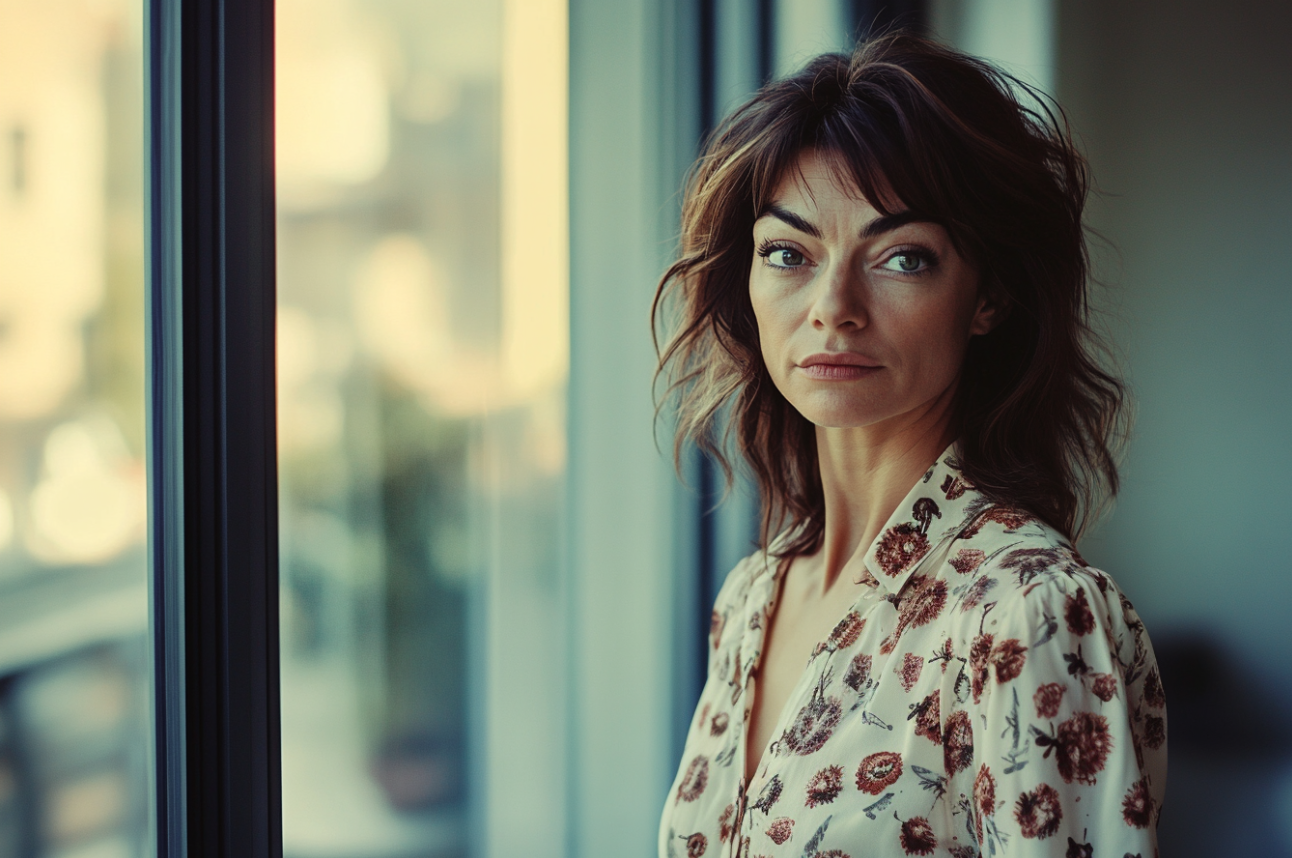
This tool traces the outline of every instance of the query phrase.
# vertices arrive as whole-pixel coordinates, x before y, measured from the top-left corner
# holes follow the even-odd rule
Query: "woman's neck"
[[[816,427],[818,457],[825,503],[824,533],[819,565],[821,593],[827,592],[848,568],[850,579],[858,579],[864,555],[892,513],[920,477],[953,440],[950,430],[950,391],[914,411],[873,426],[850,428]]]

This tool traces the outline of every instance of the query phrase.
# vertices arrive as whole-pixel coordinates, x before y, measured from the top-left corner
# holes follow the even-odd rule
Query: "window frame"
[[[273,150],[273,0],[148,0],[145,7],[147,369],[150,622],[154,672],[154,814],[157,858],[188,856],[281,857],[281,789],[279,744],[277,496],[274,355],[275,295],[275,220]]]

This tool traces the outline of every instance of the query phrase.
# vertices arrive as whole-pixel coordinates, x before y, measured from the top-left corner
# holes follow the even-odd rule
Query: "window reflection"
[[[535,771],[551,746],[523,750],[499,767],[491,719],[521,719],[496,693],[514,668],[494,658],[498,626],[528,621],[498,596],[499,586],[534,608],[559,602],[557,558],[565,452],[564,389],[567,362],[565,6],[552,0],[508,0],[462,5],[440,0],[279,0],[277,6],[279,253],[278,383],[282,573],[282,674],[284,845],[288,857],[482,854],[498,777],[517,764]],[[561,728],[542,719],[564,700],[558,680],[528,694],[526,720],[551,736]]]
[[[141,4],[127,0],[0,0],[0,855],[136,857],[145,847],[149,670],[144,651],[147,608],[143,543],[146,519],[143,456],[142,97]]]

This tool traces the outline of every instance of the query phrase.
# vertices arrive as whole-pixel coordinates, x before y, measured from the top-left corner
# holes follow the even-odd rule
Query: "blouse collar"
[[[991,503],[964,478],[960,469],[954,443],[944,451],[897,507],[864,557],[866,568],[879,587],[896,596],[919,569],[943,555],[950,542],[967,528]],[[761,553],[761,563],[752,576],[746,592],[746,611],[730,680],[736,695],[740,694],[761,656],[765,625],[776,607],[779,580],[787,565],[775,557],[773,552],[791,538],[793,531],[787,531],[772,541],[769,550]]]
[[[957,445],[953,442],[916,483],[896,508],[868,550],[863,562],[871,577],[889,594],[898,595],[908,580],[930,561],[943,555],[950,542],[972,524],[991,503],[964,476],[957,457]],[[795,531],[786,531],[773,540],[770,550],[762,554],[763,564],[751,583],[752,604],[761,606],[763,616],[774,610],[776,583],[786,565],[775,558],[774,551],[791,538]],[[757,631],[761,625],[761,617],[751,620],[749,631]]]
[[[957,457],[957,448],[953,442],[938,458],[898,505],[863,558],[866,568],[886,591],[897,595],[910,578],[932,558],[940,556],[951,540],[960,533],[989,505],[989,501],[963,476]]]

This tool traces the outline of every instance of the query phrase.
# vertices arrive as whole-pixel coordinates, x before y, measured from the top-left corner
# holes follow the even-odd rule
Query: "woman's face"
[[[763,358],[778,389],[807,420],[822,427],[868,427],[888,423],[898,428],[950,399],[970,337],[990,331],[998,312],[979,292],[977,272],[956,250],[944,228],[901,212],[884,217],[852,187],[838,184],[825,158],[808,150],[777,187],[768,211],[754,223],[755,254],[750,275],[750,296],[758,326]]]

